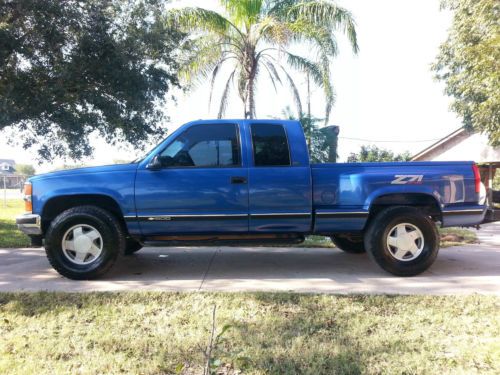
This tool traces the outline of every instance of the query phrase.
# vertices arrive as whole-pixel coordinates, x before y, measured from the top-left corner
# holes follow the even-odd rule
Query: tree
[[[358,153],[351,153],[348,157],[347,162],[381,162],[404,161],[409,161],[411,157],[410,153],[407,151],[401,154],[395,154],[391,151],[384,149],[378,147],[373,145],[363,145]]]
[[[309,152],[309,156],[312,163],[316,163],[327,162],[329,159],[331,143],[327,135],[319,126],[320,119],[313,117],[311,117],[304,113],[301,113],[300,117],[296,117],[291,110],[290,107],[286,107],[282,112],[283,118],[300,121],[306,140]],[[334,154],[336,154],[336,150],[334,150]]]
[[[162,0],[0,0],[0,130],[8,128],[16,139],[21,139],[25,148],[36,147],[40,159],[51,159],[56,156],[69,156],[75,159],[91,154],[92,150],[88,136],[95,131],[108,142],[127,141],[139,148],[147,138],[164,132],[160,125],[164,115],[160,107],[170,89],[178,85],[177,74],[176,49],[184,35],[177,30],[166,27],[161,17]]]
[[[258,81],[262,74],[266,74],[276,89],[278,84],[286,84],[291,88],[299,115],[303,112],[299,91],[290,71],[290,67],[307,74],[315,84],[323,89],[326,98],[325,121],[328,120],[334,100],[334,93],[330,75],[330,61],[338,52],[335,34],[339,30],[346,34],[355,54],[358,50],[354,19],[350,13],[329,0],[220,0],[224,14],[197,7],[190,7],[172,10],[168,18],[169,24],[177,25],[187,32],[194,33],[190,40],[192,52],[181,70],[182,77],[188,82],[195,84],[209,79],[211,84],[210,105],[215,82],[226,66],[229,66],[228,75],[225,79],[218,114],[219,119],[224,114],[233,84],[237,87],[238,94],[243,104],[243,114],[245,118],[254,118],[256,114],[255,94]],[[312,59],[295,53],[290,48],[297,44],[306,42],[316,53],[316,57]]]
[[[439,54],[433,68],[436,73],[436,77],[446,83],[446,93],[454,98],[452,109],[462,117],[464,126],[469,129],[488,133],[490,142],[494,146],[500,145],[500,39],[500,2],[496,0],[445,0],[442,5],[454,11],[453,23],[447,40],[441,45]]]
[[[15,169],[17,173],[22,175],[29,176],[35,175],[36,172],[34,167],[32,166],[34,165],[24,164],[16,164],[15,167]]]

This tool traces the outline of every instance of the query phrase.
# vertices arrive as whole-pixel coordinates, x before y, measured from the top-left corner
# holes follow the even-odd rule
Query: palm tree
[[[298,114],[303,112],[298,88],[289,69],[292,68],[306,74],[317,86],[322,88],[326,99],[325,120],[327,122],[335,99],[330,73],[330,61],[338,53],[335,32],[339,31],[345,34],[350,42],[353,52],[357,54],[358,48],[354,20],[350,13],[329,0],[220,0],[221,5],[225,11],[224,15],[217,12],[197,7],[189,7],[171,10],[168,15],[168,22],[175,25],[191,35],[187,42],[191,53],[181,70],[181,78],[193,85],[211,79],[209,107],[212,99],[214,85],[219,75],[225,71],[228,75],[225,79],[218,114],[219,119],[224,115],[232,87],[236,86],[240,98],[243,104],[245,118],[254,118],[256,114],[255,96],[257,83],[262,74],[267,74],[276,91],[278,84],[287,84],[292,91]],[[316,55],[312,58],[303,56],[292,52],[291,47],[305,42]],[[230,70],[223,67],[229,64]]]

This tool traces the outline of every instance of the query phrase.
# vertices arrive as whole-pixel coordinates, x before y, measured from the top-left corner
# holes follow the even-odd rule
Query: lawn
[[[0,203],[0,247],[25,247],[30,245],[29,238],[19,231],[15,224],[15,217],[23,212],[24,208],[24,203],[20,200],[7,200],[7,208],[3,207],[3,202]],[[443,239],[441,246],[446,247],[471,243],[476,243],[477,239],[475,233],[471,230],[456,228],[440,228],[440,232]],[[294,245],[297,247],[320,247],[333,248],[334,246],[329,238],[321,236],[308,236],[303,244]]]
[[[16,216],[23,213],[24,209],[24,202],[21,200],[6,200],[7,207],[4,206],[4,202],[2,199],[0,202],[0,248],[13,247],[26,247],[30,245],[30,241],[28,237],[18,230],[14,220]]]
[[[216,334],[226,327],[222,342],[214,349],[211,357],[223,373],[241,369],[245,374],[496,374],[500,371],[500,299],[493,297],[476,295],[463,297],[397,296],[344,296],[272,293],[100,293],[75,294],[45,293],[0,294],[0,374],[80,374],[113,373],[168,374],[172,373],[201,374],[204,358],[201,348],[207,344],[211,327],[212,307],[216,305]]]

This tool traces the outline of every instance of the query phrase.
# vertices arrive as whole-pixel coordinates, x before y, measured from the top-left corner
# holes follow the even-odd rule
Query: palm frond
[[[233,71],[229,76],[228,80],[226,82],[221,99],[221,101],[217,118],[220,119],[224,116],[227,107],[229,95],[231,87],[231,85],[233,81],[236,70],[233,70]]]
[[[281,17],[286,16],[288,10],[293,6],[297,4],[297,0],[269,0],[266,9],[268,15],[272,15],[281,16]]]
[[[268,66],[264,63],[263,65],[266,70],[267,71],[271,82],[274,88],[275,92],[276,94],[277,92],[277,88],[275,80],[275,78],[272,73]]]
[[[330,66],[330,62],[328,56],[324,55],[320,62],[322,74],[323,81],[321,85],[325,95],[325,125],[327,125],[330,117],[331,111],[335,102],[335,92],[331,81]]]
[[[290,31],[290,39],[295,42],[312,42],[318,49],[318,53],[325,53],[332,57],[336,56],[338,52],[337,42],[333,32],[326,27],[322,26],[317,26],[308,22],[304,18],[293,22],[287,23],[287,26]]]
[[[211,75],[210,85],[209,96],[209,100],[208,107],[210,108],[211,106],[213,94],[214,86],[215,86],[215,82],[219,74],[222,67],[225,62],[231,59],[237,59],[233,56],[230,56],[223,58],[218,62],[217,63],[214,68]]]
[[[193,47],[193,50],[187,61],[181,63],[179,71],[179,76],[184,82],[194,86],[194,87],[199,83],[203,83],[213,71],[221,59],[221,56],[224,57],[224,53],[219,49],[201,45],[202,46]]]
[[[180,27],[183,30],[190,32],[197,31],[214,33],[220,35],[226,35],[231,32],[241,35],[240,30],[229,20],[218,13],[217,12],[197,7],[187,7],[183,8],[170,10],[167,14],[166,21],[168,25]]]
[[[285,50],[287,57],[287,63],[293,68],[299,71],[303,72],[308,73],[313,80],[316,85],[322,86],[323,82],[323,73],[320,65],[304,57],[297,55],[291,53]]]
[[[295,104],[297,108],[298,115],[299,117],[302,113],[302,103],[300,97],[300,93],[293,79],[283,66],[281,69],[283,71],[286,78],[291,89],[294,99]]]
[[[354,18],[350,12],[330,1],[326,0],[310,0],[296,3],[287,9],[283,9],[280,14],[281,17],[285,17],[288,21],[293,22],[302,19],[318,27],[326,27],[332,30],[341,29],[346,35],[349,40],[354,53],[357,53],[359,49],[358,44]]]
[[[291,34],[292,34],[288,27],[289,25],[285,22],[280,21],[271,16],[267,16],[261,20],[255,27],[254,33],[257,41],[262,38],[271,44],[282,46],[284,46],[288,44]]]
[[[265,57],[264,65],[269,69],[273,76],[276,81],[280,84],[282,84],[282,81],[277,69],[276,68],[274,64],[266,58]]]
[[[231,19],[235,25],[240,27],[245,26],[248,30],[252,24],[257,23],[260,17],[263,3],[263,0],[220,0],[221,5],[225,8]]]

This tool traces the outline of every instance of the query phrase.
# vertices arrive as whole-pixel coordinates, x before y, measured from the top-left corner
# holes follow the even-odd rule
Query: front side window
[[[233,124],[221,124],[219,125],[195,125],[188,129],[176,138],[160,155],[160,160],[163,167],[223,167],[238,166],[241,164],[240,157],[240,151],[237,133],[239,129]]]
[[[290,158],[289,147],[284,127],[281,125],[257,124],[252,124],[251,129],[253,146],[254,160],[255,166],[290,166]]]

